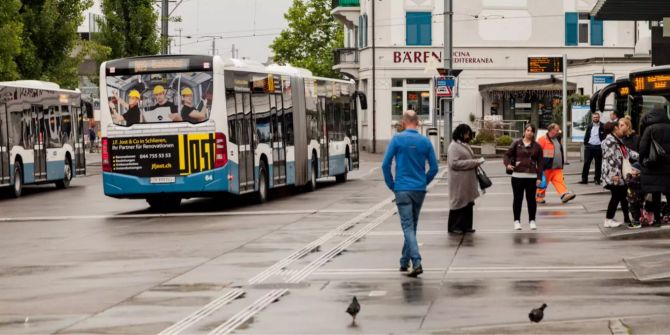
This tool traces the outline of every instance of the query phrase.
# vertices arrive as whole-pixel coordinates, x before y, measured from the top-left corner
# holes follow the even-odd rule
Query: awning
[[[595,16],[599,20],[622,20],[655,21],[662,21],[664,17],[670,17],[670,1],[666,0],[598,0],[598,1],[591,12],[591,16]]]
[[[479,85],[479,90],[482,95],[490,100],[501,98],[505,98],[529,95],[534,95],[540,97],[550,97],[558,95],[562,95],[562,80],[553,78],[548,79],[532,80],[490,84],[485,84]],[[567,86],[568,94],[572,94],[576,91],[577,85],[568,81]]]

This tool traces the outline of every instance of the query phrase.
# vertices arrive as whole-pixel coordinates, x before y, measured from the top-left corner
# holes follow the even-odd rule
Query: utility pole
[[[372,153],[376,153],[376,84],[376,48],[375,21],[375,0],[372,0]],[[366,35],[365,39],[368,37]]]
[[[177,28],[179,29],[175,29],[179,32],[179,54],[182,54],[182,47],[181,49],[182,43],[181,39],[182,35],[182,32],[183,28]]]
[[[162,54],[168,54],[168,27],[169,9],[168,4],[169,0],[162,0],[161,17],[161,36]]]
[[[224,37],[212,35],[208,35],[206,36],[201,36],[201,38],[211,38],[212,40],[212,55],[213,57],[216,53],[216,39],[221,39]]]
[[[443,67],[447,70],[447,74],[450,74],[452,67],[452,63],[453,23],[453,7],[452,0],[444,0],[444,36]],[[453,98],[451,99],[442,99],[443,103],[441,107],[443,120],[443,135],[444,139],[443,144],[442,153],[446,154],[452,136],[453,114],[452,110]]]
[[[563,135],[562,133],[563,158],[564,162],[568,163],[567,146],[567,134],[568,130],[567,117],[568,106],[567,85],[567,77],[568,73],[567,68],[568,67],[567,60],[567,54],[563,54],[563,71],[562,94],[562,113]]]

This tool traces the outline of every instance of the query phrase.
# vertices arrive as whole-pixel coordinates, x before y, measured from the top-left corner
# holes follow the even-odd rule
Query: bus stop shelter
[[[615,20],[622,21],[626,20],[649,21],[662,21],[664,17],[670,17],[670,1],[666,0],[598,0],[590,14],[601,20]]]

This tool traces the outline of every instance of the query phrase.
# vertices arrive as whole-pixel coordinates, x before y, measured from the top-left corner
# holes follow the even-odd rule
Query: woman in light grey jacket
[[[453,139],[448,148],[448,178],[450,205],[450,209],[448,223],[448,231],[455,234],[474,233],[473,224],[473,211],[474,201],[479,195],[479,187],[475,169],[485,162],[483,158],[475,159],[474,154],[468,143],[472,139],[473,133],[472,129],[466,124],[460,124],[453,132]]]

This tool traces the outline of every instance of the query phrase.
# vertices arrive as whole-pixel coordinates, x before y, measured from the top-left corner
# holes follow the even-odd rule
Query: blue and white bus
[[[8,188],[10,196],[17,197],[21,196],[24,185],[33,184],[55,183],[58,188],[67,188],[73,176],[85,174],[84,131],[80,92],[62,89],[55,83],[36,81],[15,81],[13,82],[0,82],[0,187]]]
[[[216,56],[171,55],[136,57],[109,61],[101,64],[101,126],[104,193],[110,197],[146,199],[152,208],[163,209],[177,207],[183,198],[215,196],[222,193],[241,194],[254,193],[259,201],[266,201],[270,189],[292,185],[315,189],[318,179],[332,176],[344,183],[350,170],[358,168],[359,154],[357,131],[357,96],[365,109],[365,95],[355,91],[354,82],[315,77],[307,70],[284,66],[267,66],[246,60],[226,59]]]

